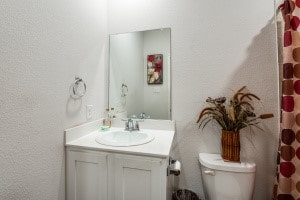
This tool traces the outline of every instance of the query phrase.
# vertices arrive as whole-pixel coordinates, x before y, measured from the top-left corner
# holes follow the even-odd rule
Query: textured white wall
[[[240,86],[247,85],[251,91],[261,97],[263,105],[258,105],[258,110],[262,112],[271,112],[275,113],[275,118],[265,121],[263,125],[265,132],[257,131],[252,138],[256,147],[252,146],[245,136],[248,130],[242,131],[242,155],[257,162],[257,169],[255,193],[255,200],[261,200],[270,199],[272,188],[275,166],[278,132],[278,87],[276,49],[276,31],[274,19],[274,0],[254,0],[250,1],[242,0],[221,1],[187,0],[139,0],[109,0],[108,5],[108,33],[115,33],[154,29],[165,27],[171,27],[172,79],[172,99],[173,119],[176,120],[177,142],[174,149],[182,163],[183,172],[179,179],[181,187],[191,189],[203,196],[202,186],[198,158],[198,152],[219,152],[220,140],[219,128],[210,126],[203,131],[199,130],[194,123],[208,96],[214,97],[222,95],[231,95],[233,90],[237,90]]]
[[[85,108],[86,104],[94,105],[94,111],[93,118],[99,118],[106,103],[105,92],[107,87],[106,82],[106,47],[107,39],[106,0],[53,0],[49,1],[31,0],[22,1],[18,0],[2,0],[0,6],[0,136],[0,199],[7,200],[64,200],[65,196],[64,138],[64,129],[86,121]],[[80,101],[74,101],[69,98],[69,87],[76,74],[86,80],[87,88],[86,96]]]

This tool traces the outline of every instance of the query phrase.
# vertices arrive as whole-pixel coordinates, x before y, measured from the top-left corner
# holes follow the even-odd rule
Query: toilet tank
[[[254,162],[226,162],[221,158],[220,154],[199,153],[199,159],[201,166],[202,179],[206,200],[252,200],[254,187],[256,166]]]

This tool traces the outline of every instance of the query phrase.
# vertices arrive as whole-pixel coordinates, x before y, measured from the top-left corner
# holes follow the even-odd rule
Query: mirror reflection
[[[132,117],[158,119],[171,119],[171,92],[170,67],[170,28],[163,28],[165,29],[151,30],[113,35],[110,35],[110,55],[109,78],[109,106],[114,108],[117,117]]]

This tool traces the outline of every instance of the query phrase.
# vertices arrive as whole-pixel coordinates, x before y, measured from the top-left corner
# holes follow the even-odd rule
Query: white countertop
[[[175,125],[174,121],[166,120],[145,120],[145,122],[140,123],[140,127],[141,131],[151,132],[155,138],[154,140],[148,143],[141,145],[124,147],[120,147],[108,146],[100,144],[95,141],[96,136],[105,132],[99,131],[100,124],[101,120],[98,120],[65,130],[66,138],[65,146],[69,147],[73,147],[94,150],[104,151],[109,152],[122,153],[151,156],[158,157],[168,157],[170,153],[171,148],[175,132]],[[120,123],[112,123],[116,125],[116,127],[111,127],[110,130],[124,130],[124,127],[119,126]],[[152,126],[154,128],[148,129]],[[158,128],[160,130],[154,130]]]

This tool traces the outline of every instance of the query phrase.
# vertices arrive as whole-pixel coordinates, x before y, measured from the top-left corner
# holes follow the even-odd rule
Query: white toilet
[[[206,200],[252,200],[254,185],[255,178],[256,164],[252,162],[243,162],[239,163],[229,162],[224,162],[219,154],[199,153],[199,159],[201,166],[202,177],[204,189]]]

